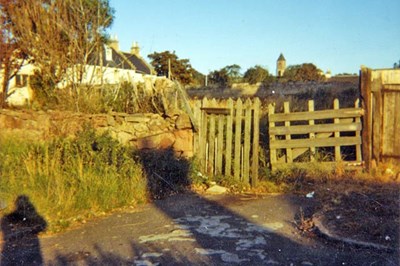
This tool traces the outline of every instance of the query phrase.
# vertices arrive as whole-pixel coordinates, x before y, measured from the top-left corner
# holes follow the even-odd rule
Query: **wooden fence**
[[[363,99],[362,105],[365,110],[366,114],[363,118],[364,129],[363,132],[363,155],[367,169],[370,169],[374,163],[389,162],[395,164],[400,165],[400,69],[391,69],[373,70],[366,68],[361,68],[361,92]]]
[[[198,121],[199,129],[194,138],[194,151],[200,162],[201,170],[211,176],[215,176],[222,175],[228,178],[232,177],[236,179],[252,185],[256,185],[258,177],[259,131],[259,120],[260,102],[258,98],[253,100],[248,99],[243,102],[241,99],[234,101],[230,99],[226,101],[209,100],[205,97],[202,101],[198,100],[194,102],[194,113],[195,121]]]
[[[361,150],[361,132],[362,126],[360,117],[362,116],[363,112],[357,100],[354,108],[339,108],[339,102],[336,98],[334,102],[334,109],[317,111],[314,111],[314,103],[311,99],[308,103],[308,111],[291,113],[288,101],[284,103],[284,113],[275,113],[275,109],[274,105],[270,104],[268,113],[269,123],[270,147],[270,161],[273,171],[285,165],[290,164],[313,161],[322,153],[326,153],[326,151],[332,151],[327,160],[333,162],[348,160],[348,158],[343,158],[342,153],[343,147],[348,146],[353,147],[354,155],[350,157],[352,161],[345,161],[345,165],[361,165],[362,161]]]

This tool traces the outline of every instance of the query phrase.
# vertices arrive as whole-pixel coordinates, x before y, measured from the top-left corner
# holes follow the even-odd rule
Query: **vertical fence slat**
[[[286,162],[288,163],[292,163],[293,161],[292,149],[291,148],[287,148],[286,151]],[[290,109],[289,102],[284,102],[284,113],[290,113]],[[288,134],[284,136],[286,140],[290,140],[292,135]],[[290,121],[285,121],[285,127],[290,127]]]
[[[226,176],[230,176],[232,175],[231,171],[232,167],[232,135],[233,117],[234,113],[233,104],[233,100],[230,98],[227,103],[227,108],[231,109],[230,110],[230,113],[227,118],[226,131],[226,150],[225,154],[226,158],[225,163],[225,174]]]
[[[208,116],[205,111],[201,111],[201,124],[200,135],[201,137],[199,142],[200,148],[199,154],[200,160],[201,169],[206,173],[207,173],[207,159],[208,155],[207,146],[207,141],[208,121]],[[208,99],[204,98],[201,104],[203,108],[208,106]]]
[[[270,148],[270,161],[272,170],[274,170],[277,160],[277,158],[276,149]],[[275,107],[273,104],[269,104],[268,107],[268,113],[269,117],[271,117],[275,112]],[[270,145],[275,139],[275,135],[269,133],[269,137]],[[269,120],[269,127],[270,129],[274,127],[275,127],[275,122],[270,122],[270,119]]]
[[[194,115],[195,123],[200,126],[201,124],[201,103],[199,100],[195,100],[193,106],[193,111]],[[193,153],[196,154],[200,154],[200,149],[201,129],[198,129],[198,131],[194,133],[193,138],[194,138],[193,143]]]
[[[242,179],[245,183],[249,183],[250,167],[250,149],[251,145],[250,141],[251,131],[251,111],[252,113],[251,106],[252,104],[249,98],[245,102],[245,112],[244,133],[244,146],[243,150],[244,156],[243,163],[243,174]]]
[[[241,165],[241,134],[242,114],[242,103],[241,99],[238,99],[236,105],[235,129],[235,134],[234,155],[234,177],[237,181],[238,180],[240,179]]]
[[[335,148],[335,161],[340,161],[341,159],[340,145],[336,145]],[[339,105],[339,101],[336,97],[336,99],[334,99],[334,109],[337,110],[341,107]],[[334,137],[336,138],[340,138],[340,132],[335,131],[334,133]],[[338,118],[334,118],[334,124],[336,124],[340,123],[340,119]]]
[[[258,172],[259,150],[259,125],[260,119],[259,121],[260,108],[261,106],[259,98],[255,98],[253,106],[253,133],[252,154],[252,167],[251,184],[254,188],[257,184],[258,180]]]
[[[312,163],[315,159],[316,148],[314,147],[310,147],[310,160]],[[313,100],[309,100],[308,103],[308,110],[309,112],[313,112],[314,110],[314,102]],[[310,139],[315,139],[315,133],[312,132],[308,134]],[[315,121],[310,119],[309,121],[309,125],[314,125],[315,123]]]
[[[358,145],[356,145],[356,161],[361,162],[362,160],[362,152],[361,148],[362,144]],[[357,99],[355,102],[355,108],[358,108],[360,104],[360,99]],[[360,131],[356,131],[355,134],[355,136],[360,138],[361,136]],[[357,123],[361,123],[361,118],[357,117],[355,119],[356,124]]]
[[[210,114],[209,117],[209,129],[208,144],[209,148],[208,159],[208,173],[212,175],[215,173],[215,143],[216,138],[215,134],[216,130],[216,115],[214,114]],[[210,107],[215,107],[216,105],[216,100],[212,99],[210,103]]]
[[[219,115],[218,118],[218,127],[217,140],[216,159],[216,173],[221,176],[222,172],[223,155],[224,147],[223,143],[224,137],[223,139],[224,133],[224,126],[225,116],[223,115]]]

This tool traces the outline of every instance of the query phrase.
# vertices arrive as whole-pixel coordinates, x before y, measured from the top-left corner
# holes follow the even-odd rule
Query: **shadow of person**
[[[1,228],[3,236],[3,243],[0,260],[0,265],[43,265],[43,260],[38,235],[38,234],[46,229],[47,225],[46,221],[36,211],[28,196],[24,195],[19,195],[15,202],[15,210],[1,219]]]

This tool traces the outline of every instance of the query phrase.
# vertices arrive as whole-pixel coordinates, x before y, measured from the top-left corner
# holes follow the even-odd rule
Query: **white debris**
[[[311,192],[307,194],[306,193],[306,198],[313,198],[315,193],[313,190],[312,192]]]

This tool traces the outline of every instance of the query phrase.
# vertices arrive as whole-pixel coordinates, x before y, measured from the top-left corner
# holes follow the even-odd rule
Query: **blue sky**
[[[284,54],[288,65],[312,63],[324,71],[331,70],[333,74],[358,72],[361,65],[373,68],[389,68],[400,59],[400,0],[294,0],[288,1],[248,0],[111,0],[111,5],[115,10],[115,21],[109,32],[118,36],[122,51],[129,51],[133,41],[138,41],[142,56],[148,59],[147,55],[154,52],[175,51],[179,58],[189,59],[193,67],[204,74],[231,64],[239,64],[242,68],[242,72],[255,65],[262,65],[275,74],[276,61],[280,53]]]

